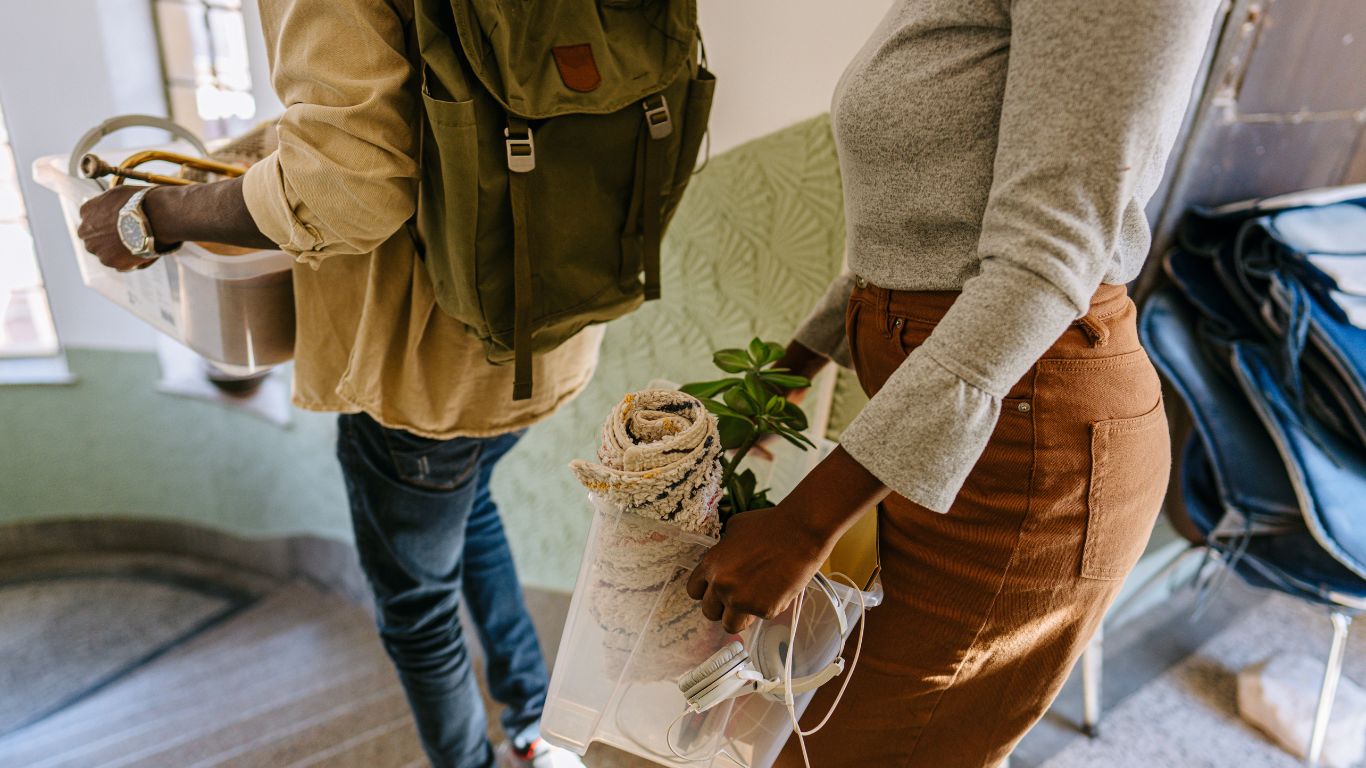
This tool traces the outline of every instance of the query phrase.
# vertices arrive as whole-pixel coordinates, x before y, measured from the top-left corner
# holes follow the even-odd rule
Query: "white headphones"
[[[794,695],[813,690],[840,675],[844,669],[844,659],[838,656],[814,674],[792,678],[789,685],[783,678],[787,663],[791,626],[760,621],[755,627],[750,642],[755,648],[754,653],[739,641],[734,641],[718,651],[706,661],[683,675],[677,682],[687,701],[688,709],[693,712],[703,712],[729,699],[752,693],[759,693],[780,702],[789,690]],[[848,622],[836,592],[826,577],[818,572],[811,582],[831,603],[838,623],[839,639],[848,633]]]

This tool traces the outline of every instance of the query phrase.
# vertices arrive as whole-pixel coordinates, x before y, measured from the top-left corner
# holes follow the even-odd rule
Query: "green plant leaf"
[[[702,401],[705,407],[712,413],[718,416],[728,416],[738,418],[744,420],[749,420],[745,414],[738,412],[719,401],[709,399]]]
[[[736,377],[711,381],[690,383],[680,387],[680,391],[702,400],[713,397],[741,383]]]
[[[760,411],[761,411],[772,393],[763,383],[758,373],[752,371],[745,374],[744,380],[745,390]]]
[[[772,385],[780,391],[787,391],[807,388],[811,386],[811,382],[808,378],[792,374],[776,373],[769,371],[765,371],[761,375],[765,383]]]
[[[735,451],[724,466],[727,477],[720,507],[723,525],[733,515],[749,510],[775,506],[768,498],[768,489],[758,490],[756,476],[752,470],[742,468],[749,446],[769,435],[777,435],[803,450],[814,447],[814,442],[801,432],[809,426],[807,416],[798,405],[785,399],[788,391],[810,387],[810,380],[776,365],[786,354],[784,345],[764,341],[756,336],[743,348],[720,350],[713,355],[713,362],[722,370],[737,376],[689,384],[682,390],[702,399],[709,411],[717,415],[724,449]]]
[[[768,347],[760,338],[756,337],[751,340],[748,349],[748,353],[755,366],[761,366],[765,364],[767,355]]]
[[[776,506],[767,496],[769,488],[752,495],[748,501],[749,505],[749,510],[753,510],[769,508]]]
[[[756,406],[750,399],[743,388],[738,387],[727,390],[723,396],[725,404],[738,413],[747,416],[751,416],[757,413],[759,409]]]
[[[809,424],[806,414],[797,404],[785,400],[782,412],[783,423],[787,426],[798,431],[803,431],[808,428]]]
[[[754,434],[755,425],[747,419],[721,415],[718,419],[718,427],[723,450],[733,450],[739,447]]]
[[[783,426],[779,425],[775,428],[779,435],[793,444],[805,450],[809,447],[814,448],[814,443],[804,434]]]
[[[739,486],[744,492],[746,499],[752,499],[755,490],[757,486],[757,478],[752,470],[746,470],[736,476]]]
[[[740,349],[729,349],[716,352],[713,357],[714,364],[720,369],[728,373],[742,373],[750,368],[749,354],[745,351]]]
[[[755,415],[761,415],[764,411],[765,402],[763,398],[756,399],[746,390],[736,389],[742,393],[742,395],[748,404],[752,407]]]
[[[746,489],[743,480],[743,475],[734,475],[728,484],[733,511],[737,513],[743,512],[749,509],[749,494]]]

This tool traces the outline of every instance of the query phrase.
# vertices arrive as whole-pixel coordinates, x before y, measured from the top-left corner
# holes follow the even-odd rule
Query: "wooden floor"
[[[253,597],[227,616],[91,692],[75,697],[74,703],[0,738],[0,768],[206,768],[219,765],[264,768],[340,767],[401,768],[426,765],[405,699],[367,611],[354,601],[298,581],[265,585],[237,584]],[[1208,617],[1197,626],[1184,619],[1191,607],[1183,604],[1157,611],[1107,642],[1106,698],[1111,706],[1190,652],[1228,617]],[[1081,699],[1072,682],[1053,711],[1018,750],[1016,768],[1039,766],[1077,737],[1075,722]],[[551,665],[563,626],[568,599],[562,594],[527,590],[528,606]],[[653,764],[596,744],[584,761],[590,768],[643,768]],[[126,561],[88,562],[81,567],[109,572],[129,572]],[[15,576],[0,563],[0,583]],[[84,637],[95,637],[102,629],[86,626]],[[495,704],[488,701],[491,723],[497,721]],[[74,569],[75,565],[57,562],[49,567]],[[496,725],[491,725],[491,739],[501,738]],[[477,666],[479,649],[471,648]]]
[[[368,613],[356,603],[300,582],[275,588],[238,613],[64,709],[0,739],[0,768],[307,768],[406,768],[426,765],[406,701]],[[597,746],[585,761],[594,768],[635,768],[652,764]],[[528,597],[533,612],[545,622],[563,624],[563,607],[537,604],[549,599],[532,592]],[[494,724],[490,737],[501,737]]]

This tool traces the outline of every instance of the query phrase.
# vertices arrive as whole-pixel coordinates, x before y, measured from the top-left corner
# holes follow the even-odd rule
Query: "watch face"
[[[132,215],[124,215],[119,217],[118,226],[120,237],[124,243],[132,252],[136,253],[145,249],[147,237],[140,222]]]

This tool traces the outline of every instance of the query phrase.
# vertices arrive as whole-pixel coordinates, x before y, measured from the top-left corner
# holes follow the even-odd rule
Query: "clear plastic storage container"
[[[582,755],[593,742],[601,742],[666,766],[765,767],[772,764],[793,730],[785,705],[751,693],[698,714],[689,714],[676,680],[736,638],[705,618],[685,590],[689,574],[716,541],[620,510],[597,497],[590,497],[594,518],[560,647],[541,726],[544,738]],[[814,586],[809,589],[800,621],[797,658],[818,659],[827,664],[839,651],[838,631],[829,631],[836,618],[831,601]],[[880,602],[881,592],[876,586],[863,593],[839,583],[834,586],[851,633],[861,617],[861,609]],[[796,698],[798,717],[811,698],[809,694]],[[796,678],[817,670],[794,667]],[[772,621],[790,624],[791,611]],[[841,678],[826,684],[839,686]]]
[[[148,268],[122,273],[104,266],[85,249],[78,235],[80,205],[103,190],[96,182],[69,174],[67,156],[50,156],[34,162],[34,179],[59,195],[83,283],[159,330],[186,345],[227,373],[246,376],[288,361],[293,357],[295,322],[292,282],[292,257],[281,251],[247,251],[223,247],[223,253],[214,253],[202,244],[188,243],[172,255],[160,258]]]

